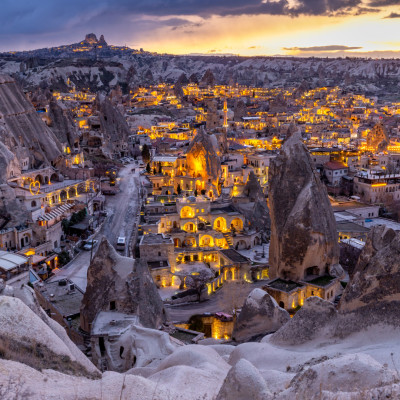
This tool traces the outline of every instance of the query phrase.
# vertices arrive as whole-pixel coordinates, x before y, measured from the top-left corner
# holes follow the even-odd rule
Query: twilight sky
[[[345,56],[400,57],[400,0],[161,0],[70,0],[66,1],[48,0],[1,0],[2,10],[0,14],[0,51],[34,49],[78,42],[88,33],[103,34],[108,43],[153,51],[181,54],[194,53],[229,53],[245,55]]]

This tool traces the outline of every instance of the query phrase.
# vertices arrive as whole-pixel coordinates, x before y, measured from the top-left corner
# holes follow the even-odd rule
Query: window
[[[158,252],[158,256],[161,256],[161,252]]]

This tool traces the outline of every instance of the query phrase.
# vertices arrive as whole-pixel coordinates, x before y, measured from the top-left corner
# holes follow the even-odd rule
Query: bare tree
[[[198,295],[198,300],[200,301],[202,291],[205,289],[207,283],[211,281],[214,277],[214,274],[211,269],[204,269],[199,272],[195,272],[185,278],[185,283],[188,288],[196,290]]]

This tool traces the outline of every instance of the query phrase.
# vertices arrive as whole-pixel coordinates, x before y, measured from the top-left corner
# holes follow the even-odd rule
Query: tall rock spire
[[[270,271],[270,277],[296,281],[304,279],[308,275],[322,275],[328,272],[330,266],[338,263],[339,252],[335,219],[326,191],[314,167],[307,149],[300,139],[300,132],[295,132],[283,145],[280,155],[272,161],[269,171],[269,182],[270,186],[269,201],[271,220],[271,239],[269,255]]]

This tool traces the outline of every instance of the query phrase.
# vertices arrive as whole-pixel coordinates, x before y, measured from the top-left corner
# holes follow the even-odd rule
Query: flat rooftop
[[[36,290],[37,290],[65,317],[80,314],[80,308],[82,300],[84,295],[82,291],[71,281],[66,279],[62,279],[57,281],[45,283],[41,286],[36,286]],[[75,285],[73,290],[70,289],[70,285]]]
[[[234,249],[224,249],[219,251],[221,253],[233,262],[244,263],[249,261],[249,259],[244,256]]]
[[[374,207],[379,207],[372,204],[368,204],[360,202],[354,201],[349,201],[347,202],[340,203],[334,204],[332,204],[332,208],[334,212],[345,211],[351,210],[359,208]]]
[[[279,278],[273,281],[272,281],[266,285],[267,287],[285,292],[290,292],[295,289],[303,286],[302,284],[292,281],[286,281],[282,279]]]
[[[328,275],[323,275],[325,276],[320,276],[306,282],[309,284],[310,284],[322,287],[328,286],[337,278],[332,277]]]
[[[91,334],[97,336],[119,336],[128,329],[130,325],[134,324],[135,325],[139,325],[139,318],[135,315],[130,315],[122,313],[115,311],[102,311],[98,313],[92,325],[92,330]]]
[[[158,244],[164,244],[173,243],[172,239],[169,237],[165,237],[161,234],[145,234],[147,235],[143,235],[143,236],[140,243],[141,245],[146,244],[151,244],[149,245]]]
[[[367,233],[371,230],[368,228],[350,221],[337,221],[336,223],[337,231],[340,232],[352,232],[363,233]]]

